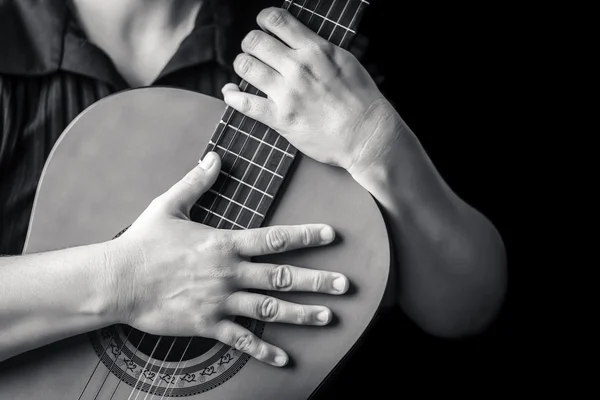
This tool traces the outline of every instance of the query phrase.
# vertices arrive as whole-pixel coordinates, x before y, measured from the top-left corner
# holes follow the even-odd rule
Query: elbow
[[[405,307],[412,310],[412,318],[419,328],[427,334],[444,339],[466,339],[482,335],[496,322],[504,304],[507,290],[506,252],[503,242],[495,230],[492,230],[493,234],[488,236],[487,240],[479,241],[463,248],[461,257],[449,258],[454,261],[438,267],[445,271],[439,274],[437,282],[418,294],[414,292],[408,298],[412,299],[412,307]]]

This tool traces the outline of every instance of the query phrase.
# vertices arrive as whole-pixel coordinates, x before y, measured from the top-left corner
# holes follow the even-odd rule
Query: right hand
[[[260,339],[248,330],[233,322],[228,316],[244,316],[263,321],[322,326],[331,321],[331,310],[323,306],[294,304],[265,295],[243,291],[249,289],[280,291],[307,291],[338,295],[346,292],[349,284],[346,277],[338,273],[302,268],[295,266],[252,263],[250,257],[331,243],[334,237],[333,228],[322,224],[311,224],[292,226],[276,226],[244,230],[221,230],[191,221],[189,215],[191,208],[198,198],[214,184],[221,167],[221,161],[216,153],[209,153],[203,161],[167,191],[155,199],[124,234],[111,241],[111,257],[126,261],[112,263],[117,296],[119,321],[150,334],[169,336],[199,336],[218,340],[269,364],[282,367],[288,360],[287,354],[281,349]]]

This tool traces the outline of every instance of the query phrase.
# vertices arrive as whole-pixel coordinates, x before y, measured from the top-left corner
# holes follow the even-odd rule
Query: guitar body
[[[196,400],[279,399],[308,399],[357,343],[374,317],[381,302],[388,279],[390,259],[389,241],[383,218],[373,198],[343,170],[324,165],[298,153],[291,174],[265,224],[329,223],[338,231],[339,240],[330,246],[263,257],[264,261],[344,272],[351,280],[351,289],[347,295],[336,296],[308,293],[276,293],[278,297],[299,303],[328,305],[336,317],[328,327],[248,323],[262,338],[285,349],[290,356],[290,364],[283,368],[269,366],[219,343],[205,342],[206,350],[184,361],[149,356],[150,352],[128,341],[125,327],[113,327],[60,341],[0,363],[0,399],[22,400],[41,399],[153,399],[183,397]],[[199,159],[225,109],[225,104],[217,99],[182,89],[152,87],[130,90],[102,99],[78,116],[65,131],[50,154],[38,187],[24,253],[32,253],[94,243],[110,240],[135,220],[151,201],[187,173]]]

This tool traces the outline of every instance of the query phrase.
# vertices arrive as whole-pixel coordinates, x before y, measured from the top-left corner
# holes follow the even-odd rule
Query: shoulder
[[[0,73],[7,74],[43,74],[57,69],[61,58],[63,42],[63,34],[66,22],[67,12],[66,2],[61,0],[46,0],[42,1],[30,0],[0,0]]]

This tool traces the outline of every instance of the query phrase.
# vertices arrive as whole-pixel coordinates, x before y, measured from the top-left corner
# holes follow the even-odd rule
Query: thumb
[[[215,183],[221,168],[221,160],[217,153],[213,152],[208,152],[200,162],[179,181],[172,186],[163,196],[170,212],[183,212],[187,217],[195,202]]]

